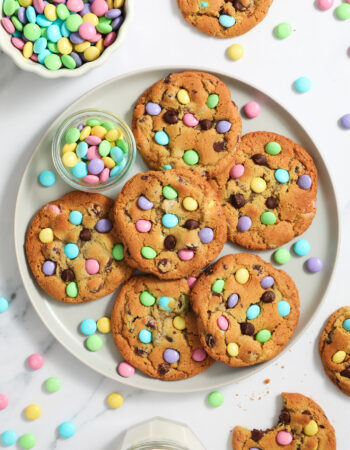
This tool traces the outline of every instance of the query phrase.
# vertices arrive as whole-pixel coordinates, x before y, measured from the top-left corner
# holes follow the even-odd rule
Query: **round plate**
[[[35,150],[24,173],[19,188],[15,214],[15,243],[19,269],[28,295],[36,311],[51,332],[62,345],[76,357],[94,370],[114,380],[142,389],[167,392],[190,392],[217,388],[249,376],[269,364],[270,362],[246,368],[233,368],[217,362],[206,371],[192,378],[179,381],[164,381],[150,378],[137,371],[132,378],[121,378],[116,371],[116,366],[122,358],[115,346],[111,335],[103,336],[105,343],[102,349],[95,353],[89,352],[84,346],[84,338],[78,331],[79,324],[85,318],[90,317],[96,319],[110,314],[116,294],[82,305],[68,305],[51,299],[37,285],[27,265],[24,248],[24,244],[27,227],[35,213],[42,205],[61,196],[72,189],[58,178],[56,184],[50,188],[44,188],[37,181],[39,173],[46,169],[54,170],[50,151],[52,138],[55,130],[64,117],[84,108],[99,108],[111,111],[123,118],[130,124],[134,103],[146,88],[171,72],[177,72],[185,70],[204,70],[197,68],[174,67],[143,70],[120,76],[109,81],[88,92],[65,110],[49,128]],[[293,255],[290,262],[282,268],[292,276],[299,290],[301,305],[301,313],[298,327],[287,348],[291,346],[302,334],[323,301],[336,261],[339,237],[337,203],[332,183],[325,164],[313,141],[305,130],[288,111],[264,92],[226,74],[213,73],[223,80],[230,89],[234,101],[241,107],[248,101],[254,99],[262,105],[262,113],[253,120],[243,119],[243,134],[255,130],[273,131],[289,137],[305,148],[312,156],[318,169],[319,185],[316,216],[312,224],[303,237],[311,243],[310,256],[318,256],[324,261],[324,270],[316,274],[308,274],[304,268],[305,259]],[[138,155],[130,176],[148,169]],[[239,252],[243,249],[227,242],[221,255]],[[264,260],[271,260],[272,250],[258,253]],[[122,186],[109,193],[111,197],[115,198]],[[291,249],[293,242],[284,246]]]

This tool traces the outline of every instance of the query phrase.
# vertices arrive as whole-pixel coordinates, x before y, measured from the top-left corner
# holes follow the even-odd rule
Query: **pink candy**
[[[135,225],[138,232],[145,233],[150,231],[152,226],[152,225],[151,221],[143,219],[139,219],[136,223]]]
[[[192,354],[192,359],[197,362],[201,362],[201,361],[205,360],[207,355],[203,348],[198,348],[194,350]]]
[[[94,25],[92,23],[88,22],[84,22],[80,25],[79,30],[79,34],[84,40],[91,41],[95,38],[96,34],[96,29]]]
[[[183,117],[183,122],[186,126],[190,127],[194,127],[198,125],[199,121],[194,115],[190,113],[185,113]]]
[[[83,1],[81,0],[68,0],[66,5],[69,10],[73,12],[79,12],[83,9],[84,5]],[[87,23],[86,21],[85,23]]]
[[[113,31],[109,33],[108,33],[103,42],[105,48],[109,46],[115,41],[117,36],[116,34],[117,33]]]
[[[45,208],[51,211],[56,214],[60,214],[61,211],[59,207],[53,204],[48,204],[50,205],[46,205],[48,206]]]
[[[132,376],[135,372],[135,368],[131,365],[125,361],[122,361],[118,366],[117,370],[120,376],[127,378]]]
[[[288,445],[293,441],[293,437],[292,434],[287,431],[280,431],[277,433],[276,440],[279,445],[284,445],[282,446]]]
[[[183,261],[187,261],[191,260],[194,256],[194,252],[192,250],[186,249],[182,249],[178,251],[178,255],[181,260]]]
[[[106,168],[105,167],[101,173],[99,178],[101,183],[104,183],[108,181],[110,173],[110,169]]]
[[[334,4],[334,0],[317,0],[317,5],[319,9],[323,10],[327,10],[331,8]]]
[[[260,106],[257,102],[253,101],[249,101],[244,107],[244,111],[245,115],[249,118],[253,118],[257,117],[260,113]]]
[[[241,164],[237,164],[231,168],[230,173],[231,178],[232,178],[236,179],[241,177],[244,173],[244,166]]]
[[[38,62],[38,55],[34,53],[33,53],[30,58],[32,61],[37,62]]]
[[[85,262],[85,268],[87,273],[91,275],[98,273],[100,267],[98,261],[94,259],[87,259]]]
[[[5,409],[8,405],[8,397],[4,394],[0,394],[0,410],[1,410]]]
[[[23,40],[17,37],[12,37],[11,40],[12,45],[18,49],[22,51],[25,44]]]
[[[104,0],[94,0],[91,6],[91,11],[99,17],[104,16],[107,11],[108,11],[108,5],[106,1]]]
[[[82,179],[85,183],[93,185],[99,183],[99,177],[95,175],[88,175],[82,178]]]
[[[4,29],[10,34],[14,33],[15,32],[15,28],[12,22],[8,17],[5,17],[1,19],[1,23]]]
[[[88,145],[95,146],[99,145],[101,142],[101,138],[98,138],[100,137],[93,135],[89,135],[85,140],[85,141]]]
[[[95,35],[91,40],[92,43],[95,43],[99,41],[102,37],[103,36],[99,33],[95,33]]]
[[[89,146],[86,157],[90,160],[96,159],[97,158],[101,158],[100,154],[99,153],[98,148],[94,145],[90,147]]]
[[[221,315],[217,320],[218,327],[222,330],[225,331],[228,329],[229,325],[229,323],[225,316]]]
[[[33,0],[33,5],[37,13],[42,14],[43,14],[45,8],[45,4],[43,0]]]
[[[197,278],[195,277],[188,277],[187,280],[188,285],[191,290],[194,286],[197,280]]]
[[[37,370],[41,368],[43,366],[44,362],[44,357],[40,354],[35,353],[35,354],[30,355],[28,358],[28,363],[29,367],[33,370]]]

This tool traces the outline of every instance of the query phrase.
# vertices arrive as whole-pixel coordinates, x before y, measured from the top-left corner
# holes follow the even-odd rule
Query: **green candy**
[[[178,194],[176,190],[172,186],[168,185],[162,188],[162,192],[163,196],[167,199],[173,199],[177,198]]]
[[[66,293],[69,297],[73,298],[77,297],[78,293],[78,286],[76,282],[70,282],[66,287]]]
[[[20,445],[23,449],[28,450],[32,449],[35,445],[36,443],[36,439],[34,435],[30,433],[25,433],[27,434],[24,434],[20,437],[19,442]]]
[[[19,5],[17,1],[13,0],[5,0],[3,4],[3,11],[6,16],[11,16],[19,9]]]
[[[109,131],[115,128],[115,126],[111,121],[107,121],[105,122],[104,122],[100,125],[104,128],[108,131]]]
[[[183,160],[189,165],[194,165],[198,163],[199,161],[199,157],[198,153],[194,150],[186,150],[183,156]]]
[[[262,224],[269,225],[274,225],[276,222],[276,216],[271,212],[267,211],[263,213],[262,213],[260,217],[260,220]]]
[[[41,37],[45,37],[47,40],[47,28],[41,27]]]
[[[225,281],[221,279],[217,279],[213,284],[212,287],[212,291],[216,293],[222,293],[225,285]]]
[[[20,21],[16,16],[12,16],[11,19],[12,22],[15,27],[18,31],[22,31],[23,29],[23,25]]]
[[[276,27],[274,31],[277,38],[282,39],[284,39],[290,36],[292,32],[292,25],[287,22],[283,22],[276,26]]]
[[[53,53],[58,54],[59,52],[58,47],[57,49],[57,44],[49,41],[47,45],[48,49]]]
[[[123,150],[124,154],[128,153],[128,145],[125,140],[121,139],[118,139],[116,142],[116,146],[117,146]]]
[[[94,352],[99,350],[102,346],[103,345],[103,341],[101,337],[95,334],[94,335],[90,335],[85,341],[86,348],[90,351]]]
[[[80,136],[80,132],[78,129],[78,128],[73,127],[71,128],[70,128],[66,131],[65,138],[66,143],[73,143],[78,141]]]
[[[69,17],[70,13],[68,9],[65,4],[60,4],[56,7],[56,11],[58,18],[60,18],[61,20],[65,20]]]
[[[266,153],[270,154],[271,155],[278,155],[281,151],[282,149],[280,144],[276,142],[268,142],[270,143],[266,144],[265,149]]]
[[[46,68],[52,71],[55,71],[61,68],[62,64],[60,57],[56,54],[52,54],[46,56],[44,60],[44,64]]]
[[[143,291],[140,296],[140,302],[145,306],[151,306],[155,303],[156,299],[149,291]]]
[[[224,402],[224,397],[222,393],[218,391],[212,391],[208,396],[208,401],[209,405],[213,407],[217,407],[221,406]]]
[[[25,37],[30,41],[34,41],[38,39],[41,35],[41,30],[39,26],[37,24],[33,23],[29,23],[25,25],[23,31]]]
[[[102,121],[99,119],[95,118],[91,118],[86,121],[86,124],[91,127],[97,126],[101,125]]]
[[[147,259],[152,259],[156,257],[157,256],[157,252],[151,247],[149,246],[144,246],[143,248],[142,246],[141,252],[142,256]]]
[[[113,20],[109,18],[104,16],[102,16],[98,18],[99,24],[104,23],[108,23],[109,25],[112,21]]]
[[[256,334],[256,340],[261,343],[264,343],[270,340],[271,336],[271,332],[269,330],[265,329],[261,330]]]
[[[285,264],[289,262],[291,256],[289,251],[287,249],[281,248],[274,252],[273,256],[274,260],[277,264],[281,265]]]
[[[61,387],[61,382],[59,378],[55,377],[51,377],[46,380],[44,385],[46,390],[50,393],[53,393],[59,391]]]
[[[110,142],[106,140],[102,140],[100,144],[99,145],[99,154],[103,157],[107,156],[110,152],[111,147]]]
[[[112,31],[112,27],[109,23],[105,22],[104,22],[97,24],[96,28],[99,33],[107,34],[111,32]]]
[[[214,108],[218,105],[219,101],[219,95],[217,94],[210,94],[207,99],[206,105],[210,108]]]
[[[79,14],[72,14],[70,15],[69,15],[65,22],[66,26],[69,31],[74,32],[78,31],[80,26],[83,22],[83,20]]]
[[[74,59],[74,58],[67,54],[65,54],[61,56],[61,60],[64,66],[68,69],[75,69],[76,67],[76,62]]]
[[[346,3],[344,3],[342,4],[336,8],[336,14],[338,19],[342,20],[346,20],[350,18],[350,4]]]
[[[123,244],[119,243],[115,245],[114,246],[112,251],[112,255],[115,260],[120,261],[124,259],[124,248]]]

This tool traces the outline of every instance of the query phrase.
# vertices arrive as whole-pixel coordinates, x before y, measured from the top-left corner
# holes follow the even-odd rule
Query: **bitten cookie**
[[[294,332],[298,322],[299,314],[299,300],[297,288],[292,280],[284,271],[275,269],[271,264],[267,263],[256,255],[242,253],[222,257],[213,265],[206,269],[197,281],[191,294],[193,309],[197,316],[198,329],[201,341],[206,351],[213,359],[221,361],[230,366],[250,366],[270,359],[277,355],[286,345]]]
[[[116,346],[126,361],[150,376],[167,380],[177,380],[193,376],[207,369],[214,362],[207,355],[200,342],[198,335],[195,316],[190,309],[189,298],[190,289],[188,283],[185,279],[174,281],[161,281],[153,276],[137,276],[132,278],[123,286],[116,299],[111,318],[112,331]]]
[[[224,38],[228,38],[244,34],[254,27],[265,18],[271,5],[273,0],[208,0],[204,1],[200,0],[177,0],[180,9],[184,17],[189,23],[208,35]]]
[[[328,420],[323,410],[312,399],[297,393],[282,393],[283,406],[278,423],[275,428],[264,430],[255,429],[251,431],[238,425],[234,429],[232,442],[233,450],[279,450],[282,448],[293,450],[336,450],[336,441],[335,432],[333,427]]]
[[[119,285],[131,276],[132,270],[124,260],[123,247],[118,237],[116,228],[113,223],[113,200],[100,194],[90,194],[76,191],[67,194],[58,200],[50,202],[41,208],[35,216],[27,233],[25,247],[28,261],[34,276],[39,284],[49,295],[58,300],[72,304],[88,302],[106,295],[117,289]]]
[[[319,345],[319,349],[325,372],[331,380],[341,391],[350,396],[350,307],[346,306],[339,309],[330,316],[320,338]]]
[[[185,169],[162,171],[151,171],[137,174],[125,184],[116,201],[114,211],[115,221],[125,248],[125,256],[127,261],[131,266],[147,272],[152,273],[163,279],[177,279],[197,275],[199,271],[217,257],[226,241],[226,223],[224,214],[214,191],[210,186],[201,176]]]
[[[286,137],[270,132],[254,132],[245,135],[238,146],[235,154],[233,163],[230,168],[217,177],[215,185],[218,186],[218,194],[224,208],[228,226],[228,238],[242,247],[257,250],[271,249],[281,246],[304,232],[311,224],[316,212],[317,182],[317,170],[310,155],[301,147]]]
[[[137,146],[146,164],[151,168],[157,170],[165,170],[173,168],[190,168],[206,177],[210,177],[220,173],[231,161],[241,133],[241,119],[236,105],[232,102],[230,92],[226,85],[216,77],[210,74],[201,72],[184,72],[169,75],[152,86],[140,97],[136,104],[133,116],[132,127]]]

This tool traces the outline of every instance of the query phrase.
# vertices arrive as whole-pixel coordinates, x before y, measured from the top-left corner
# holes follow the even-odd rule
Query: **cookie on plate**
[[[238,426],[234,427],[232,443],[234,450],[280,450],[281,448],[311,450],[336,450],[336,441],[335,432],[333,427],[328,420],[320,406],[311,399],[303,395],[296,393],[282,393],[283,406],[278,423],[275,427],[266,430],[254,429],[251,431],[245,428]]]
[[[222,257],[214,264],[206,269],[196,282],[191,294],[191,300],[193,309],[197,316],[198,329],[201,341],[206,351],[213,359],[221,361],[230,366],[249,366],[269,360],[278,354],[287,344],[293,334],[299,320],[299,298],[297,289],[294,283],[287,273],[274,267],[255,255],[243,253]]]
[[[162,170],[181,168],[192,169],[204,176],[210,177],[221,172],[231,161],[241,133],[241,119],[236,105],[232,102],[230,92],[226,85],[216,77],[210,74],[201,72],[184,72],[171,74],[156,83],[143,93],[136,103],[133,115],[132,128],[138,148],[145,162],[151,169]]]
[[[218,194],[224,208],[228,224],[228,236],[231,241],[243,247],[256,250],[272,249],[281,246],[306,231],[311,224],[316,212],[317,182],[317,170],[311,157],[302,147],[283,136],[269,132],[252,132],[243,137],[235,152],[233,164],[216,178],[216,182],[212,181],[218,188]]]
[[[331,380],[341,391],[350,396],[350,307],[346,306],[339,309],[330,316],[320,338],[319,345],[319,349],[324,369],[327,375]]]
[[[25,248],[28,261],[33,274],[38,283],[49,295],[58,300],[73,304],[91,301],[106,295],[117,289],[119,285],[131,276],[132,270],[124,260],[123,247],[118,237],[117,230],[113,222],[113,200],[100,194],[91,194],[74,191],[55,201],[48,203],[37,212],[28,230],[25,243]]]
[[[190,288],[188,282],[184,279],[173,281],[161,281],[153,276],[135,276],[125,283],[117,296],[111,317],[112,333],[117,347],[127,362],[152,377],[168,380],[177,380],[193,376],[207,369],[214,362],[207,355],[200,342],[198,335],[195,316],[190,308],[189,299]]]
[[[199,271],[217,257],[226,241],[227,229],[225,217],[215,192],[201,176],[189,170],[183,169],[163,171],[151,171],[137,174],[125,184],[115,203],[114,213],[115,221],[125,248],[125,256],[127,261],[131,266],[147,272],[152,273],[163,279],[176,279],[197,275]]]
[[[244,34],[254,27],[264,19],[273,1],[274,0],[208,0],[204,1],[200,0],[177,0],[178,4],[183,16],[189,23],[208,35],[224,38],[228,38]]]

